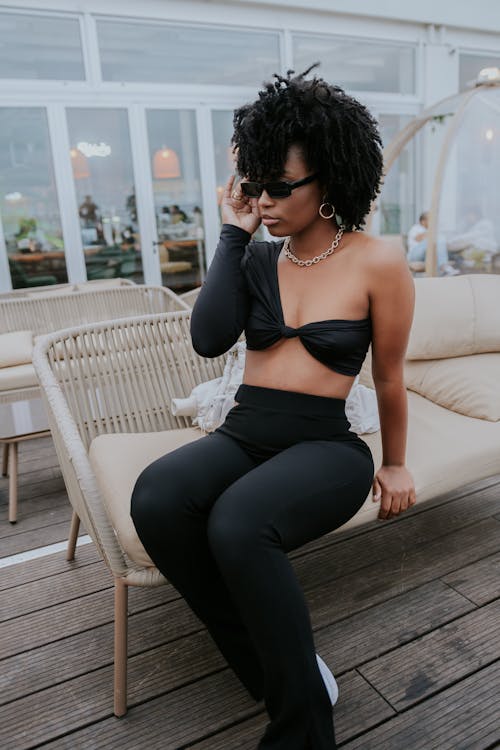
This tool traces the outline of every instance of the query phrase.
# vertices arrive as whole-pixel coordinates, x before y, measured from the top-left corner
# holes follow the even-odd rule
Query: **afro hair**
[[[258,99],[235,110],[233,119],[234,131],[231,142],[236,155],[236,163],[239,174],[260,182],[280,179],[284,171],[290,145],[300,146],[308,167],[318,174],[319,183],[323,186],[327,201],[333,204],[346,229],[360,229],[380,188],[383,164],[382,144],[376,121],[362,104],[345,93],[343,89],[317,77],[306,80],[305,76],[320,63],[315,63],[303,73],[294,76],[295,71],[289,70],[286,77],[274,73],[276,81],[264,83],[264,89],[259,91]]]

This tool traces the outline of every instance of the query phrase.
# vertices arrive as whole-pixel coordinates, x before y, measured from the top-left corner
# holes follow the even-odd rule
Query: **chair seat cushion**
[[[0,391],[16,390],[22,388],[32,387],[38,385],[38,380],[34,368],[32,364],[22,364],[14,366],[0,368]]]
[[[407,449],[407,465],[415,480],[417,504],[500,472],[500,423],[468,417],[442,407],[409,390],[408,395],[409,423]],[[134,485],[141,471],[152,462],[166,453],[184,444],[200,438],[202,434],[196,427],[153,433],[102,435],[94,439],[90,447],[89,455],[111,522],[126,553],[134,562],[150,568],[153,564],[137,536],[130,514],[130,500]],[[341,530],[377,519],[379,504],[372,503],[371,490],[362,508]],[[376,471],[380,467],[382,458],[381,432],[362,436],[372,451]]]
[[[408,391],[408,432],[406,464],[415,481],[417,504],[500,472],[500,423],[469,417],[447,409],[412,391]],[[342,529],[354,526],[375,519],[380,505],[372,502],[370,490],[368,498],[358,513]],[[381,431],[375,433],[363,435],[362,439],[368,444],[374,457],[375,471],[380,467],[382,459]]]
[[[405,362],[405,385],[410,389],[446,408],[464,415],[495,422],[500,420],[500,353],[496,352],[444,359],[411,361]]]
[[[0,334],[0,368],[9,367],[31,363],[32,359],[33,343],[33,331],[23,330]]]
[[[100,435],[92,441],[89,451],[89,459],[92,466],[112,525],[124,550],[131,560],[144,567],[155,567],[139,539],[130,515],[130,504],[132,492],[136,481],[141,472],[151,463],[165,454],[180,446],[202,437],[203,433],[198,428],[184,428],[152,433],[135,433]]]

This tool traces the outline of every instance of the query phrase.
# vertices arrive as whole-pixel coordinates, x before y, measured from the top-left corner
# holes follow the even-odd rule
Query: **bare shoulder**
[[[353,238],[353,246],[356,246],[358,252],[365,266],[372,271],[379,269],[387,270],[391,267],[407,268],[406,254],[403,245],[399,236],[389,237],[382,237],[366,234],[362,232],[357,232]]]

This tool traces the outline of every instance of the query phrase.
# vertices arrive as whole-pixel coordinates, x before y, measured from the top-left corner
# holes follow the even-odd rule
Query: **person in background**
[[[187,214],[181,209],[180,209],[178,205],[172,205],[170,208],[170,217],[173,224],[184,222],[188,220]]]
[[[496,252],[497,246],[493,223],[489,220],[482,217],[482,212],[478,206],[471,206],[464,214],[465,231],[448,241],[447,245],[448,251],[459,252],[465,260],[480,259],[486,261],[490,260],[492,254]]]
[[[407,258],[408,262],[421,261],[425,261],[427,249],[428,213],[426,210],[419,217],[419,221],[411,227],[408,233],[407,241],[408,245],[408,251]],[[460,273],[459,270],[454,268],[449,262],[448,254],[446,244],[442,239],[438,238],[437,243],[437,258],[440,275],[455,275]]]

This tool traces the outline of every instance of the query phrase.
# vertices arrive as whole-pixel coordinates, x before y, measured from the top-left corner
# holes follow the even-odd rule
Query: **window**
[[[393,44],[357,39],[350,39],[331,36],[293,35],[293,53],[294,67],[297,72],[305,71],[313,62],[320,61],[321,65],[315,72],[330,82],[352,91],[381,92],[411,94],[415,94],[415,58],[416,48],[411,45]]]
[[[40,15],[5,13],[1,12],[0,17],[0,78],[7,79],[83,80],[85,76],[78,19]]]
[[[190,84],[207,84],[241,86],[249,85],[254,86],[280,69],[279,38],[278,33],[179,26],[174,26],[161,23],[154,24],[110,21],[112,20],[97,20],[98,40],[101,54],[102,74],[104,81],[115,81]]]
[[[180,292],[199,286],[203,282],[205,265],[204,244],[204,219],[201,206],[201,189],[195,117],[194,110],[158,110],[147,110],[147,121],[157,232],[159,243],[159,256],[162,284]]]
[[[380,211],[380,234],[406,234],[416,220],[415,189],[415,139],[412,139],[403,150],[385,177],[378,203]],[[411,118],[399,115],[381,115],[378,120],[384,147],[386,147]]]
[[[499,53],[490,55],[473,54],[465,53],[460,53],[459,60],[459,87],[460,91],[471,87],[477,79],[479,73],[483,68],[494,67],[500,67],[500,51]]]
[[[118,277],[127,277],[136,282],[143,282],[141,252],[127,112],[123,109],[71,108],[67,111],[68,126],[71,148],[70,155],[76,191],[88,280]]]
[[[42,108],[0,108],[0,209],[6,243],[13,288],[61,283],[67,281],[65,257],[54,177],[46,111]]]

